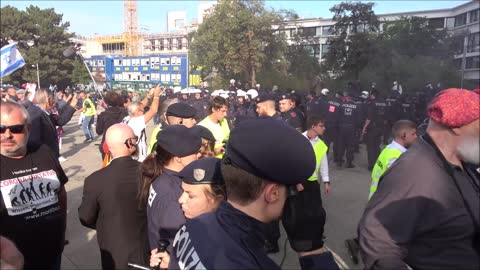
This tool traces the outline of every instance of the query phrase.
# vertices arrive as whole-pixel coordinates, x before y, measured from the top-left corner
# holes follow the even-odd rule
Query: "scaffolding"
[[[138,15],[137,11],[138,7],[138,3],[137,0],[125,0],[124,3],[124,34],[123,34],[125,42],[125,56],[135,56],[139,54],[139,40],[138,19]]]

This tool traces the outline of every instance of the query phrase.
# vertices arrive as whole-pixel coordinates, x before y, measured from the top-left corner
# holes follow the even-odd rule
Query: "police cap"
[[[290,93],[287,93],[280,95],[279,100],[288,99],[292,100],[292,102],[295,98],[296,97],[292,94]]]
[[[209,141],[215,142],[216,140],[211,131],[205,127],[200,125],[196,125],[190,128],[190,129],[195,135],[200,136],[200,137]]]
[[[196,135],[192,132],[186,127],[182,125],[168,125],[166,128],[161,130],[157,135],[157,144],[167,151],[175,156],[179,157],[183,157],[188,156],[194,154],[198,152],[201,146],[201,140],[200,136]]]
[[[184,183],[195,185],[196,184],[225,184],[220,170],[220,159],[213,157],[209,157],[207,158],[203,158],[192,162],[188,165],[179,173],[179,177],[181,178]]]
[[[167,110],[166,112],[166,116],[173,116],[181,118],[193,118],[197,114],[197,110],[193,107],[185,103],[179,102],[180,103],[175,103],[170,105]]]
[[[260,103],[271,100],[272,101],[276,101],[276,95],[271,93],[264,93],[260,94],[256,99],[256,102],[259,103]]]
[[[245,121],[239,124],[232,130],[225,154],[224,158],[226,162],[264,179],[270,181],[286,185],[292,185],[304,182],[313,174],[315,167],[315,157],[313,149],[309,141],[299,132],[282,122],[270,117],[258,117],[260,118]]]

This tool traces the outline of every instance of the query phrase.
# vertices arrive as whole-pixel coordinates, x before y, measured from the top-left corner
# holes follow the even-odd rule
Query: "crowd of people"
[[[263,89],[258,83],[254,89],[240,89],[232,79],[226,90],[179,92],[160,86],[151,89],[143,98],[113,91],[104,92],[98,106],[86,92],[75,93],[38,89],[30,100],[24,91],[7,88],[1,104],[1,153],[0,206],[1,264],[16,269],[59,269],[65,240],[66,219],[67,177],[61,166],[59,129],[70,121],[75,112],[83,114],[81,128],[87,144],[100,135],[101,169],[90,174],[85,180],[78,214],[81,224],[96,231],[103,269],[125,269],[129,266],[168,269],[281,269],[266,254],[278,252],[279,227],[281,222],[302,269],[339,269],[333,255],[324,245],[324,227],[328,209],[323,208],[321,188],[327,193],[331,190],[328,153],[338,169],[355,167],[354,161],[362,143],[366,144],[368,166],[372,179],[368,203],[358,226],[358,237],[345,241],[355,262],[358,251],[366,269],[476,269],[480,267],[479,183],[480,149],[480,90],[448,89],[439,92],[432,90],[417,97],[409,97],[396,81],[385,97],[373,85],[369,90],[358,89],[358,83],[350,83],[344,91],[293,92]],[[151,120],[155,126],[152,134],[147,134],[146,127]],[[427,122],[425,133],[416,128]]]

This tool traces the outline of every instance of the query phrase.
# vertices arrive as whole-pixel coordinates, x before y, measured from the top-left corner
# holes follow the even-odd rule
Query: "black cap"
[[[196,135],[192,132],[186,127],[182,125],[168,125],[157,134],[157,144],[173,155],[179,157],[183,157],[194,154],[198,152],[201,146],[201,140],[200,136]]]
[[[200,136],[200,137],[209,141],[215,142],[216,140],[211,131],[205,127],[200,125],[196,125],[190,128],[190,129],[195,135]]]
[[[213,157],[209,157],[207,158],[203,158],[192,162],[188,165],[179,173],[179,177],[181,178],[184,183],[191,184],[225,184],[220,170],[220,159]]]
[[[264,93],[260,94],[256,99],[256,102],[259,103],[260,103],[270,100],[272,101],[276,101],[276,95],[272,93]]]
[[[286,94],[283,94],[279,96],[279,100],[288,99],[293,100],[296,98],[292,95],[294,94],[288,93],[284,93]]]
[[[305,182],[314,172],[316,159],[313,148],[308,140],[300,133],[283,122],[269,117],[258,117],[260,118],[245,121],[238,124],[236,128],[232,130],[225,154],[224,158],[226,163],[230,162],[235,166],[266,180],[286,185],[292,185]]]
[[[168,107],[166,112],[166,116],[173,116],[181,118],[192,118],[196,116],[197,110],[193,107],[185,103],[179,102],[180,103],[176,103],[172,104]]]

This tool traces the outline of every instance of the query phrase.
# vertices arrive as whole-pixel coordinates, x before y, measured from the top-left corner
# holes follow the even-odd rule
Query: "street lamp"
[[[37,89],[40,89],[40,83],[39,70],[38,63],[35,65],[31,65],[31,67],[36,67],[37,75],[37,82],[38,86]]]

